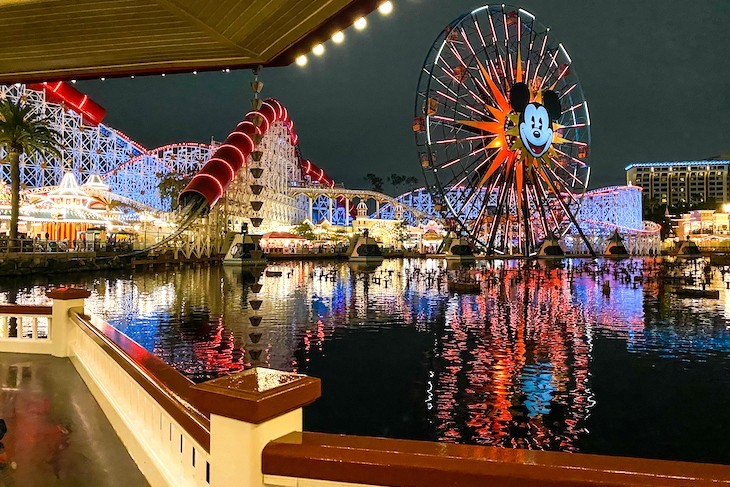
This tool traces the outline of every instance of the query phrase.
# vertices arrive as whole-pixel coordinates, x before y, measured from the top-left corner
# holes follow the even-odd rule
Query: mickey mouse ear
[[[530,93],[529,89],[526,84],[522,82],[518,82],[513,85],[510,91],[510,103],[512,108],[517,112],[523,112],[525,108],[530,102]]]
[[[562,109],[559,97],[554,91],[550,90],[543,91],[543,105],[546,109],[550,116],[551,120],[556,121],[559,119],[562,113]]]

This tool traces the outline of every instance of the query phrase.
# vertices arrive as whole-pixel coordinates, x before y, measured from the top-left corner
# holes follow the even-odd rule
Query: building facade
[[[730,160],[705,160],[697,161],[663,162],[633,163],[626,167],[627,184],[641,187],[644,190],[642,194],[645,206],[649,206],[649,201],[670,206],[686,205],[692,206],[714,201],[719,204],[729,201],[728,171],[730,166]]]

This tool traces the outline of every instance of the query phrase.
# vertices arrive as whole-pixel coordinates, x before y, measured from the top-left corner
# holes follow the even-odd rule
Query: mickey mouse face
[[[525,109],[521,117],[521,121],[519,125],[519,133],[525,147],[534,157],[540,157],[548,150],[552,141],[553,134],[552,125],[547,109],[543,105],[536,103],[529,103]]]
[[[513,109],[520,114],[519,125],[519,134],[525,148],[533,157],[540,157],[546,153],[552,144],[553,136],[552,123],[560,117],[562,111],[557,94],[550,90],[543,92],[543,104],[535,102],[530,102],[530,91],[525,83],[516,83],[512,88],[510,95],[510,101]]]

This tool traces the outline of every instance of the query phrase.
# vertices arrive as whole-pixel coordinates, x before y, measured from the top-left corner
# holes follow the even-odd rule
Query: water
[[[504,272],[499,281],[478,295],[449,295],[439,261],[387,260],[372,273],[346,263],[306,262],[275,264],[268,268],[282,271],[282,277],[263,277],[263,323],[257,328],[250,326],[248,277],[238,268],[210,268],[50,277],[44,282],[0,281],[0,301],[39,302],[48,284],[81,284],[94,291],[87,306],[149,350],[198,382],[256,364],[321,377],[323,396],[304,411],[306,430],[514,447],[724,463],[730,463],[728,406],[730,402],[730,291],[726,291],[716,270],[712,286],[721,289],[720,300],[678,298],[655,280],[634,287],[606,274],[612,291],[605,296],[601,279],[585,275],[570,279],[564,270],[545,271],[540,279],[519,273],[514,264],[494,263],[491,272]],[[648,261],[632,261],[635,266],[652,265]]]

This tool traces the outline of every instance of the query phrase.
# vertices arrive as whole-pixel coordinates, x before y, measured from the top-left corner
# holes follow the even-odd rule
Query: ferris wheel
[[[580,84],[566,49],[552,38],[550,31],[525,10],[503,5],[492,5],[479,8],[455,20],[441,32],[429,52],[420,75],[413,126],[424,176],[436,210],[471,239],[476,246],[488,253],[534,255],[545,238],[559,238],[573,225],[582,232],[574,217],[589,179],[590,117]]]

